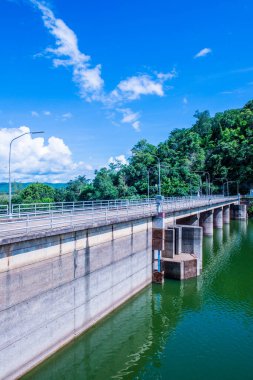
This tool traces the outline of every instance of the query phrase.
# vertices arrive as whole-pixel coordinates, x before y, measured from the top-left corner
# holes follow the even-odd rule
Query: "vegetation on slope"
[[[230,192],[236,194],[238,181],[241,193],[248,193],[253,181],[253,99],[240,109],[234,109],[218,113],[212,118],[208,111],[195,113],[196,122],[190,129],[175,129],[165,141],[156,146],[149,143],[145,140],[140,140],[133,148],[129,163],[124,165],[119,162],[114,163],[95,172],[95,180],[90,180],[83,176],[69,182],[65,188],[53,189],[45,184],[42,191],[41,184],[31,185],[17,193],[14,198],[15,202],[62,201],[68,201],[146,197],[148,193],[148,172],[149,174],[150,196],[157,194],[158,171],[157,167],[158,157],[161,163],[162,194],[166,196],[196,194],[200,192],[207,192],[205,181],[208,172],[211,179],[211,191],[216,192],[227,191],[228,187]],[[229,180],[229,186],[221,186]]]

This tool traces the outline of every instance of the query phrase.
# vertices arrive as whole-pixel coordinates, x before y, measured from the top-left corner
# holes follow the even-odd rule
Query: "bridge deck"
[[[16,215],[11,218],[5,217],[0,218],[0,244],[8,244],[14,239],[25,240],[29,238],[35,238],[39,236],[51,235],[56,234],[62,231],[67,232],[67,230],[72,231],[121,222],[144,218],[153,216],[157,214],[156,204],[153,202],[147,203],[146,201],[135,205],[129,204],[107,207],[91,210],[81,210],[51,211],[44,214],[39,214],[31,213]],[[236,197],[209,197],[211,198],[185,199],[174,201],[167,201],[163,202],[163,211],[167,216],[182,217],[182,215],[189,215],[210,209],[212,209],[236,202],[239,199]]]

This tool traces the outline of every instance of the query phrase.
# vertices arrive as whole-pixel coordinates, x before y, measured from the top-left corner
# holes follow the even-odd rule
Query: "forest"
[[[232,109],[217,113],[212,117],[208,111],[197,111],[194,115],[195,121],[192,127],[183,129],[174,129],[165,141],[161,142],[156,146],[145,140],[139,140],[133,148],[127,164],[117,161],[96,171],[93,180],[89,179],[80,173],[79,177],[68,182],[64,188],[53,188],[45,184],[31,184],[25,188],[16,192],[13,197],[13,203],[49,202],[78,201],[105,199],[153,197],[158,193],[158,162],[160,162],[161,174],[161,194],[165,196],[178,196],[225,193],[224,195],[240,193],[247,194],[253,185],[253,100],[251,100],[240,109]]]

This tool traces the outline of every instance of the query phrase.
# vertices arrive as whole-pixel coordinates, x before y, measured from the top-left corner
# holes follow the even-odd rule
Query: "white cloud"
[[[120,108],[116,110],[123,115],[122,119],[121,120],[122,123],[127,123],[131,125],[137,131],[141,130],[140,129],[140,123],[139,119],[140,117],[140,113],[136,112],[134,112],[129,108]]]
[[[236,94],[240,94],[244,92],[242,88],[237,88],[239,89],[236,89],[224,91],[221,92],[222,95],[229,95]]]
[[[51,114],[51,112],[49,111],[45,111],[42,113],[46,116],[50,116]]]
[[[148,95],[152,94],[154,95],[163,96],[164,94],[162,83],[158,82],[160,81],[155,81],[147,75],[144,75],[140,76],[134,76],[122,81],[118,84],[118,88],[121,92],[126,97],[130,100],[138,99],[142,95]]]
[[[175,69],[174,68],[171,72],[165,73],[157,73],[157,78],[158,78],[164,82],[165,81],[171,80],[177,76],[177,73]]]
[[[35,111],[31,111],[32,118],[33,117],[39,117],[39,113]]]
[[[42,18],[45,26],[49,32],[55,39],[55,47],[48,47],[45,51],[47,55],[53,59],[53,66],[58,67],[62,66],[72,68],[73,80],[78,86],[80,91],[80,96],[87,101],[99,101],[107,108],[117,112],[117,108],[131,101],[136,100],[145,95],[153,95],[161,97],[165,95],[166,83],[177,75],[174,69],[172,72],[166,73],[156,72],[151,75],[143,74],[132,76],[120,82],[115,89],[108,93],[104,92],[104,81],[101,75],[101,65],[91,66],[91,57],[83,53],[79,50],[77,37],[73,30],[68,27],[63,20],[56,18],[52,10],[39,0],[29,0],[42,14]],[[140,120],[135,120],[129,123],[134,129],[139,130],[140,124]],[[124,116],[121,122],[125,123]]]
[[[30,135],[25,135],[13,143],[12,150],[11,168],[13,180],[22,181],[42,181],[57,182],[66,181],[78,174],[88,170],[92,170],[92,167],[82,162],[74,162],[72,159],[72,154],[69,148],[62,139],[52,136],[47,141],[42,137],[38,137],[34,138]],[[18,128],[8,128],[0,129],[0,155],[1,181],[7,181],[8,177],[8,164],[9,144],[12,139],[26,132],[30,132],[29,127],[23,126]]]
[[[108,163],[118,164],[118,163],[123,165],[127,165],[128,163],[127,159],[126,159],[125,155],[122,154],[122,155],[117,156],[113,157],[113,156],[109,158]]]
[[[111,92],[110,99],[113,102],[130,101],[138,99],[143,95],[155,95],[160,97],[164,96],[164,83],[169,80],[170,80],[176,76],[174,69],[171,73],[156,73],[152,78],[150,75],[144,74],[137,76],[133,76],[121,81],[117,86],[115,90]]]
[[[140,131],[140,121],[135,121],[132,125],[134,129],[138,132]]]
[[[183,99],[183,104],[186,105],[188,104],[188,99],[189,98],[185,97]]]
[[[72,116],[72,113],[68,112],[63,114],[62,113],[62,118],[64,121],[72,118],[73,114]]]
[[[211,53],[212,51],[213,50],[209,48],[205,48],[201,50],[194,56],[194,58],[198,58],[206,56],[206,55]]]
[[[63,20],[56,18],[51,10],[39,1],[35,0],[30,0],[42,13],[42,18],[45,26],[56,41],[56,48],[47,48],[46,51],[53,59],[53,63],[55,67],[63,66],[66,67],[72,67],[73,71],[73,80],[79,85],[81,96],[88,100],[95,99],[101,93],[103,86],[103,80],[101,77],[101,64],[91,68],[90,61],[90,57],[79,51],[77,37],[75,33],[67,26]]]

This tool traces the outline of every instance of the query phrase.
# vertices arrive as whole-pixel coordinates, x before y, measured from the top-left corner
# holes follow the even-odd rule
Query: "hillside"
[[[13,192],[16,192],[17,190],[21,190],[25,188],[32,183],[30,182],[28,183],[16,182],[12,184],[12,188]],[[67,186],[66,185],[65,183],[44,183],[55,189],[63,188]],[[0,193],[8,193],[8,183],[4,182],[0,182]]]

